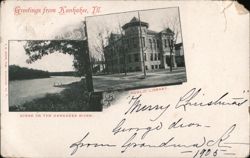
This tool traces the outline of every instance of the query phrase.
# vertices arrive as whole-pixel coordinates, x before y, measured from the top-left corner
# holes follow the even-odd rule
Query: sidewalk
[[[176,68],[178,69],[174,69],[171,73],[169,70],[163,70],[150,72],[146,72],[146,78],[144,78],[144,76],[143,72],[138,72],[128,73],[126,77],[123,72],[123,74],[116,74],[97,76],[93,76],[93,82],[95,91],[103,91],[111,89],[130,89],[148,87],[160,85],[166,85],[178,83],[186,82],[186,73],[185,68]]]
[[[144,78],[144,73],[141,71],[137,72],[128,72],[126,76],[125,77],[125,73],[121,73],[111,74],[103,75],[93,76],[93,78],[114,78],[111,80],[115,80],[126,79],[124,80],[133,79],[140,79]],[[146,77],[150,77],[162,74],[167,75],[167,74],[171,75],[179,73],[183,73],[185,70],[186,69],[182,67],[180,68],[174,68],[171,73],[169,69],[160,69],[152,71],[146,71]]]

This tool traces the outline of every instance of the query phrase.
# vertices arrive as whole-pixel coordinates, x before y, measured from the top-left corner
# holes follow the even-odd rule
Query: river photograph
[[[90,102],[91,98],[91,93],[87,90],[85,75],[85,64],[83,58],[83,50],[84,40],[31,40],[25,41],[9,41],[9,56],[9,111],[63,111],[100,111],[101,109],[100,105],[96,105]]]

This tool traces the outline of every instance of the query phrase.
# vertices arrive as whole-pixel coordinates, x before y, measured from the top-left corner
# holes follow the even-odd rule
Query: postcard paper
[[[196,158],[217,157],[249,157],[249,13],[238,3],[234,1],[3,1],[1,5],[1,156],[6,157],[170,157],[192,157]]]

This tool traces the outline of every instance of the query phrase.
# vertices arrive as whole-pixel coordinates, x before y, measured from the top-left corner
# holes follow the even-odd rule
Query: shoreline
[[[26,103],[20,105],[16,105],[9,107],[9,111],[11,112],[26,111],[45,111],[49,112],[50,111],[52,112],[57,111],[61,112],[66,111],[99,111],[95,108],[98,106],[90,106],[89,101],[89,93],[87,90],[85,83],[85,79],[81,79],[81,80],[77,82],[73,82],[69,84],[64,84],[63,87],[64,88],[61,92],[57,93],[46,93],[44,97],[33,99],[32,101],[24,102]]]

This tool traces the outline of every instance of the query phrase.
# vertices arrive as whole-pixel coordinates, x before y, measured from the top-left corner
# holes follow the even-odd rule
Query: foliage
[[[65,71],[63,72],[49,72],[50,76],[77,76],[76,73],[77,72],[71,71]]]
[[[72,55],[74,56],[73,65],[75,69],[78,73],[81,76],[85,74],[84,55],[84,45],[87,41],[79,40],[34,40],[32,41],[27,41],[24,47],[26,53],[29,57],[30,58],[25,61],[28,63],[32,63],[42,58],[43,56],[48,55],[55,52]]]
[[[44,71],[40,70],[31,69],[23,67],[20,67],[16,65],[10,65],[9,68],[9,80],[17,80],[28,79],[41,78],[45,78],[50,77],[50,75],[48,71]]]

